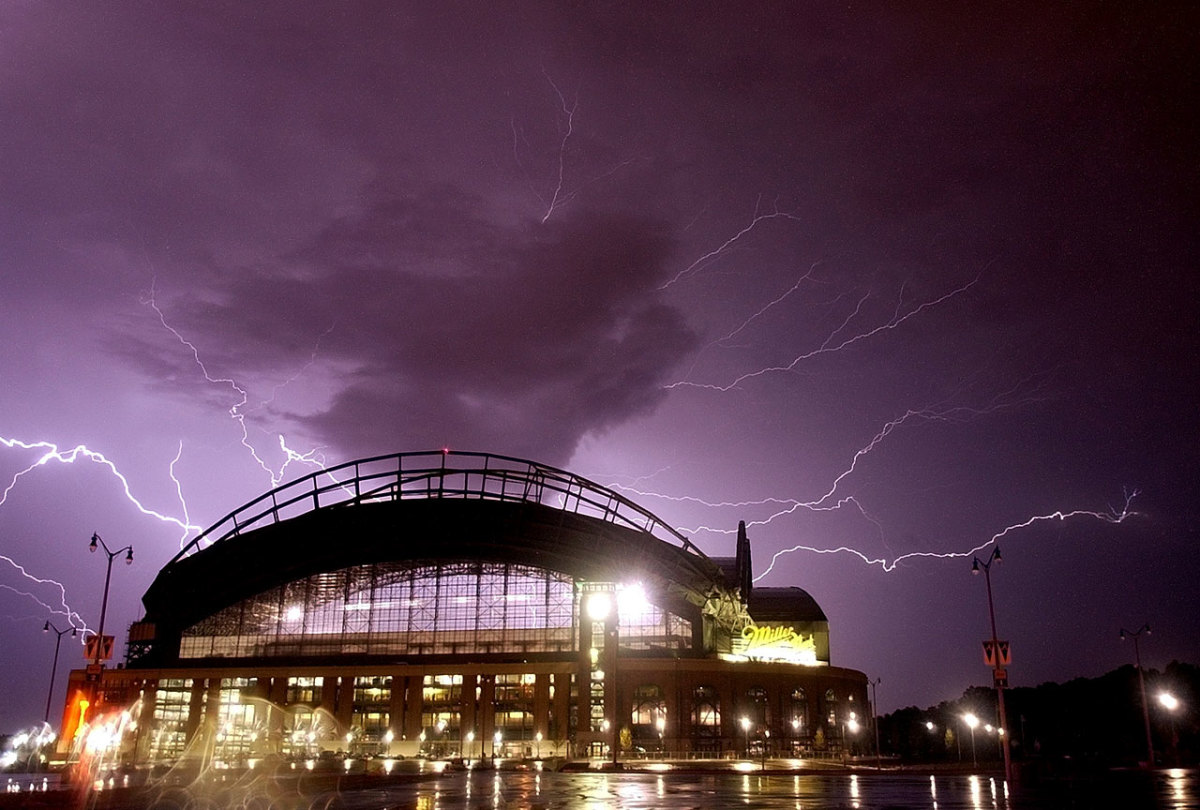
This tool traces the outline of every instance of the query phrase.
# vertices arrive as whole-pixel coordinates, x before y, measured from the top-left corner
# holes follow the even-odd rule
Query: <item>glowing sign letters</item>
[[[764,661],[779,661],[810,665],[817,665],[815,640],[811,634],[806,636],[798,633],[791,626],[764,626],[750,625],[743,629],[740,639],[735,640],[733,652],[747,660]]]

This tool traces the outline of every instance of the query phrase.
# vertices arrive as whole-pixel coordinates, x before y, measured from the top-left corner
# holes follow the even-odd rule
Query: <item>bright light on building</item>
[[[651,611],[652,607],[646,596],[643,586],[639,582],[631,585],[624,586],[618,590],[617,595],[618,612],[622,617],[631,618],[641,616]]]
[[[609,594],[605,592],[594,592],[589,595],[586,606],[588,617],[594,621],[601,621],[607,618],[611,612],[612,606],[611,598]]]

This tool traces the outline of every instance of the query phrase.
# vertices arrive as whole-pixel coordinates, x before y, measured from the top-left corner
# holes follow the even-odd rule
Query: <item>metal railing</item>
[[[226,541],[259,528],[317,510],[408,499],[459,498],[531,503],[593,518],[645,533],[704,559],[709,559],[695,545],[652,513],[611,490],[572,473],[553,467],[513,457],[470,452],[426,451],[373,457],[326,468],[277,487],[231,512],[184,546],[168,566],[203,548]]]

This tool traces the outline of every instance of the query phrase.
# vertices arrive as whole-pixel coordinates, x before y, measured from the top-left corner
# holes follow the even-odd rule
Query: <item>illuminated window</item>
[[[386,562],[321,573],[270,590],[222,610],[185,631],[180,646],[181,658],[264,657],[316,657],[351,654],[390,655],[574,652],[577,641],[573,580],[560,574],[517,564],[463,562],[414,567],[403,562]]]
[[[704,736],[720,735],[721,716],[719,702],[716,689],[710,686],[699,686],[693,692],[692,723]]]
[[[767,693],[763,687],[752,687],[746,691],[746,699],[743,711],[744,715],[750,718],[755,725],[765,727],[769,726]]]
[[[808,709],[806,693],[803,688],[797,687],[792,692],[790,698],[790,708],[788,721],[790,733],[794,736],[804,736],[808,734],[807,728],[808,724]]]
[[[289,677],[287,684],[287,696],[286,701],[288,705],[303,704],[311,706],[320,705],[323,682],[323,677],[302,677]]]
[[[359,676],[354,679],[352,712],[351,717],[351,750],[358,752],[378,752],[389,729],[390,711],[392,692],[392,678],[388,676]]]
[[[193,688],[193,679],[162,679],[158,683],[155,693],[153,733],[149,745],[151,759],[174,759],[182,755],[187,743],[186,729],[188,724]]]

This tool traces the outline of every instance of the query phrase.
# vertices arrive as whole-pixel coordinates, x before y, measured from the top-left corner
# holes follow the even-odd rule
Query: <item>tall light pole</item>
[[[1144,632],[1148,635],[1152,632],[1148,623],[1144,623],[1144,625],[1136,631],[1127,631],[1123,628],[1120,629],[1120,638],[1123,642],[1127,637],[1132,639],[1134,643],[1135,658],[1142,704],[1144,727],[1148,754],[1147,767],[1154,768],[1154,754],[1148,704],[1145,687],[1143,671],[1140,661],[1139,636]]]
[[[1169,740],[1169,747],[1172,753],[1171,760],[1174,764],[1178,764],[1178,745],[1175,722],[1175,713],[1180,704],[1179,700],[1172,694],[1164,691],[1158,695],[1158,699],[1161,705],[1167,710],[1170,720],[1171,736]]]
[[[876,688],[881,681],[881,677],[878,677],[870,682],[872,690],[872,722],[874,729],[877,770],[881,770],[881,763],[880,740],[878,721],[879,717],[879,713],[877,701]]]
[[[103,655],[104,631],[107,606],[111,577],[112,565],[115,558],[124,552],[126,565],[131,565],[133,561],[133,545],[128,545],[113,552],[97,533],[93,533],[89,549],[93,554],[97,549],[98,545],[102,547],[107,557],[107,565],[105,582],[102,600],[102,607],[99,628],[97,636],[98,642],[95,649],[96,653],[94,663],[100,666]]]
[[[977,768],[977,760],[975,742],[975,729],[979,723],[977,716],[972,713],[963,714],[963,720],[970,730],[972,749],[973,767]]]
[[[996,626],[992,589],[990,581],[990,567],[993,562],[1003,562],[998,546],[992,549],[987,561],[981,562],[978,557],[974,557],[971,572],[977,576],[982,567],[985,575],[991,631],[991,641],[994,658],[994,683],[997,693],[1000,728],[1003,730],[1002,745],[1006,783],[1012,784],[1012,768],[1004,694],[1004,687],[1007,676],[1001,658]]]
[[[49,684],[44,721],[48,724],[52,702],[52,697],[61,640],[63,635],[69,632],[73,637],[77,635],[77,628],[72,626],[67,629],[60,630],[51,622],[47,620],[42,631],[56,633],[56,641],[55,650]]]

